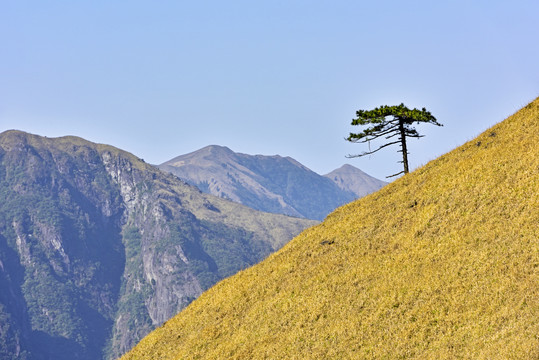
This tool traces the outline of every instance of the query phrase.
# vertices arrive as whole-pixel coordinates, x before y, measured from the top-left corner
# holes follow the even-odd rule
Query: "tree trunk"
[[[405,174],[409,173],[408,160],[407,155],[408,155],[407,151],[406,142],[406,138],[405,133],[404,124],[403,120],[399,120],[399,129],[400,133],[401,147],[403,156],[404,174]]]

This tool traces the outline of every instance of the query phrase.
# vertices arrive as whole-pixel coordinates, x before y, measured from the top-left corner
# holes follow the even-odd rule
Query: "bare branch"
[[[404,169],[403,171],[401,171],[398,173],[392,175],[386,176],[386,178],[390,178],[404,173]]]
[[[406,137],[415,138],[420,138],[426,136],[424,135],[406,135]]]
[[[355,155],[348,155],[345,157],[350,158],[361,157],[363,156],[372,154],[388,146],[395,144],[400,143],[400,141],[394,141],[396,142],[391,142],[383,145],[381,146],[377,149],[369,152],[365,152],[361,154]]]
[[[395,133],[387,137],[385,138],[388,139],[392,137],[400,135],[400,132],[393,132]],[[400,138],[399,139],[400,141]]]

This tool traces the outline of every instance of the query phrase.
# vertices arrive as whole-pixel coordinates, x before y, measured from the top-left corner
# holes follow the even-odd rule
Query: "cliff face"
[[[0,359],[80,359],[115,358],[131,348],[140,338],[175,314],[217,281],[259,261],[312,223],[304,220],[256,212],[242,206],[203,194],[172,176],[163,173],[130,154],[109,146],[95,144],[73,137],[50,139],[15,131],[0,133]]]

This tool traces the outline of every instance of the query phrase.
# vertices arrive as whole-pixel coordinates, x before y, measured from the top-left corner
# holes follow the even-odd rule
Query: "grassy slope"
[[[276,358],[297,359],[346,358],[529,359],[539,356],[539,98],[516,114],[469,142],[377,192],[337,210],[321,224],[305,231],[265,261],[217,284],[177,316],[149,335],[122,359],[211,359]]]

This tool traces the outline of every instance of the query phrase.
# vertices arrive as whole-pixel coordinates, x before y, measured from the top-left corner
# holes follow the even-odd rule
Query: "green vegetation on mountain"
[[[77,137],[47,138],[16,131],[0,133],[0,359],[88,359],[117,358],[150,331],[178,312],[216,282],[258,262],[283,245],[302,230],[316,222],[280,215],[262,213],[232,202],[202,193],[197,189],[125,152],[110,146],[91,143]]]
[[[406,138],[419,138],[425,135],[419,135],[416,129],[411,126],[414,123],[427,123],[439,126],[442,126],[431,113],[424,108],[421,111],[415,108],[410,110],[402,103],[397,106],[381,106],[372,110],[358,110],[356,113],[357,118],[352,121],[351,125],[372,125],[369,127],[365,128],[359,133],[350,133],[346,140],[352,142],[369,143],[369,150],[358,155],[349,155],[349,157],[359,157],[372,154],[390,145],[399,144],[402,155],[403,171],[386,177],[393,177],[403,173],[405,174],[409,173],[408,155]],[[370,151],[370,142],[382,137],[389,141],[374,150]],[[395,141],[395,136],[399,136]]]
[[[206,292],[178,315],[150,334],[122,359],[434,359],[539,359],[539,126],[539,98],[511,117],[488,130],[475,139],[386,186],[377,192],[336,210],[321,224],[305,231],[263,262],[222,281]]]

